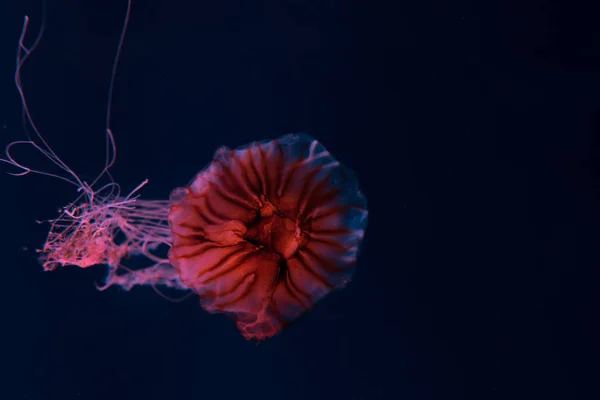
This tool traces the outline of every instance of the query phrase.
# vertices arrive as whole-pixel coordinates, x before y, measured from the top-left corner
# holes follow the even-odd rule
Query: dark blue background
[[[334,293],[282,334],[257,346],[245,341],[228,318],[203,312],[194,298],[178,304],[166,302],[150,289],[95,291],[93,283],[102,279],[102,268],[83,270],[71,267],[43,274],[32,250],[42,245],[47,231],[33,220],[51,218],[76,195],[70,187],[43,177],[15,178],[0,174],[2,233],[0,397],[7,400],[150,399],[598,399],[599,356],[599,245],[600,19],[592,8],[533,1],[526,6],[497,1],[478,6],[452,1],[387,2],[388,6],[368,1],[135,0],[116,84],[112,123],[119,151],[113,174],[126,190],[149,178],[143,193],[146,198],[165,199],[173,188],[186,184],[210,159],[218,145],[234,146],[302,130],[319,139],[338,159],[355,170],[369,202],[370,220],[355,279],[345,290]],[[85,177],[95,175],[103,163],[104,117],[110,69],[127,1],[48,0],[47,29],[39,49],[23,70],[24,85],[35,121],[58,154]],[[13,84],[14,55],[23,15],[30,14],[32,32],[40,23],[41,0],[3,1],[0,7],[0,138],[3,143],[23,137],[17,93]],[[35,165],[46,165],[38,156],[18,152]]]

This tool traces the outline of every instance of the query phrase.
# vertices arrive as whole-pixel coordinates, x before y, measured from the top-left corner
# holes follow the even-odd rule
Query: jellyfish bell
[[[217,151],[213,160],[187,187],[173,191],[169,220],[172,236],[169,259],[184,284],[199,295],[202,306],[209,312],[226,314],[235,320],[245,338],[265,339],[279,332],[328,293],[347,284],[354,273],[358,250],[366,228],[367,214],[366,202],[352,173],[338,162],[319,142],[305,134],[292,134],[273,140],[250,144],[234,150],[222,148]]]

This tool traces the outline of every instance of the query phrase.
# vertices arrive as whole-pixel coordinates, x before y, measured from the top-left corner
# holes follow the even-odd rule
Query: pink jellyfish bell
[[[238,327],[246,338],[264,339],[279,332],[333,289],[344,287],[353,276],[359,246],[363,237],[367,220],[366,200],[359,190],[353,174],[340,164],[319,142],[304,134],[292,134],[274,140],[255,143],[233,150],[222,148],[216,152],[213,162],[196,176],[189,186],[173,191],[169,216],[172,238],[169,260],[178,273],[182,283],[199,295],[203,308],[210,312],[226,314],[236,321]]]

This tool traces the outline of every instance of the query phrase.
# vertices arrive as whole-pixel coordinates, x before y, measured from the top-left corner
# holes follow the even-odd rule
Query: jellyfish
[[[109,270],[105,283],[99,289],[118,286],[128,290],[137,285],[165,286],[183,290],[191,290],[199,297],[202,308],[211,313],[222,313],[232,318],[245,338],[262,340],[277,334],[334,289],[343,288],[353,277],[360,244],[364,235],[368,215],[366,201],[352,172],[339,163],[318,141],[305,134],[289,134],[274,140],[253,143],[233,150],[223,147],[216,151],[214,158],[186,187],[174,189],[169,201],[143,200],[136,196],[120,197],[113,193],[96,192],[93,199],[72,204],[64,209],[60,218],[52,221],[52,228],[40,256],[45,269],[52,270],[59,266],[74,265],[84,268],[100,264],[106,264]],[[122,265],[122,259],[141,254],[155,263],[135,271]],[[161,259],[153,252],[162,244],[169,246],[168,258]],[[126,239],[118,245],[116,238],[121,233]]]
[[[306,134],[290,134],[232,149],[222,147],[216,151],[213,160],[196,175],[187,186],[173,190],[169,200],[149,200],[141,198],[140,193],[147,179],[125,195],[108,170],[114,163],[116,147],[107,112],[107,141],[106,162],[98,177],[89,183],[84,181],[60,159],[40,134],[32,120],[20,82],[20,68],[38,43],[40,34],[31,48],[23,44],[28,22],[26,17],[19,43],[16,79],[26,119],[35,134],[30,140],[11,143],[0,160],[20,170],[14,175],[42,174],[61,179],[76,186],[79,194],[74,201],[61,209],[58,217],[49,221],[50,229],[45,245],[38,252],[42,266],[47,272],[68,264],[84,268],[100,265],[107,266],[106,280],[97,288],[103,290],[115,286],[128,290],[140,285],[163,286],[195,294],[206,312],[225,314],[234,321],[245,339],[263,340],[276,335],[333,290],[342,288],[352,279],[368,216],[366,199],[360,190],[354,173],[334,158],[320,142]],[[31,145],[66,173],[57,175],[30,168],[12,156],[11,149],[17,145]],[[136,270],[126,267],[125,259],[140,257],[150,261],[149,265]],[[117,53],[117,60],[125,33],[130,7],[130,1]]]

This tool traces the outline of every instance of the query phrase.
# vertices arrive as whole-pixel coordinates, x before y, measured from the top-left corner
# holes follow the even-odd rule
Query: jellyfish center
[[[255,219],[247,225],[247,230],[244,236],[245,240],[258,246],[262,249],[277,254],[286,260],[294,256],[299,249],[306,244],[306,236],[302,231],[299,225],[293,220],[285,215],[274,203],[263,197],[259,208],[257,211]]]

